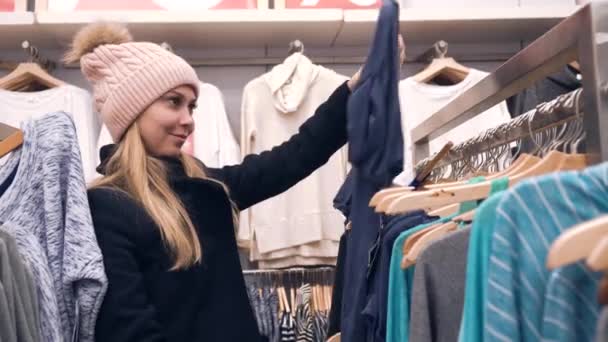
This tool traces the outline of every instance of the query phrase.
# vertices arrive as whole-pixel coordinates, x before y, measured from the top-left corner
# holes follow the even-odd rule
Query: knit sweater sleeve
[[[88,194],[96,236],[102,251],[105,268],[109,283],[108,289],[99,314],[95,330],[95,337],[96,341],[131,342],[157,342],[166,341],[162,328],[156,318],[156,311],[147,298],[143,276],[137,259],[135,230],[131,227],[137,227],[134,211],[139,210],[135,205],[126,205],[132,201],[116,191],[105,189],[90,190]]]
[[[253,154],[246,156],[241,164],[217,169],[208,169],[210,176],[225,183],[229,189],[231,197],[238,206],[242,210],[262,201],[282,193],[308,176],[328,161],[330,157],[344,145],[347,139],[346,128],[346,106],[350,92],[346,82],[339,87],[334,92],[299,129],[298,133],[282,144],[259,154]]]

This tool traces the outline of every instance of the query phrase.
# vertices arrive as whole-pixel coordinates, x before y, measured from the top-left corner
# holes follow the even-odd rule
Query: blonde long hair
[[[162,161],[147,154],[137,123],[136,121],[127,131],[122,139],[117,145],[117,149],[106,163],[105,168],[105,176],[96,181],[92,188],[107,187],[120,190],[126,193],[142,206],[159,228],[162,238],[174,262],[171,270],[185,269],[202,261],[202,249],[197,232],[183,203],[171,188],[168,181],[168,171]],[[203,168],[190,156],[183,154],[180,158],[186,174],[190,177],[207,178]],[[236,217],[233,203],[233,221]]]

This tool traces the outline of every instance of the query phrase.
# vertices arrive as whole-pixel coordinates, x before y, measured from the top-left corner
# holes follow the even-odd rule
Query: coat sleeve
[[[114,190],[102,189],[89,190],[89,199],[96,236],[103,255],[104,264],[109,284],[96,324],[95,337],[96,341],[129,342],[157,342],[166,341],[162,328],[156,318],[155,309],[148,300],[143,278],[137,258],[134,231],[130,227],[137,226],[133,214],[129,215],[127,207],[136,207],[125,205],[125,201],[132,201]]]
[[[241,211],[257,203],[282,193],[309,175],[328,161],[330,157],[344,145],[347,139],[346,126],[346,107],[350,92],[346,82],[339,87],[334,92],[299,129],[298,133],[282,144],[260,154],[254,154],[246,156],[241,164],[217,169],[208,169],[210,176],[225,183],[230,191],[230,195]]]

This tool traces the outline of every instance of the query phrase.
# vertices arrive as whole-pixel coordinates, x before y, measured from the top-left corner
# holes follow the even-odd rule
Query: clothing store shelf
[[[36,19],[43,32],[56,44],[63,46],[71,40],[75,32],[84,24],[100,20],[125,22],[136,39],[157,42],[167,41],[174,48],[229,48],[240,47],[285,46],[295,39],[299,39],[311,46],[330,46],[342,24],[343,15],[342,10],[333,10],[218,10],[198,12],[134,11],[126,11],[112,12],[108,11],[90,12],[60,13],[40,12],[36,14]]]
[[[126,22],[136,39],[158,42],[166,41],[176,48],[184,48],[285,47],[291,40],[299,39],[310,47],[330,47],[367,46],[374,31],[378,10],[300,9],[296,10],[219,10],[195,12],[137,11],[92,11],[70,12],[0,13],[0,48],[19,47],[22,40],[30,40],[34,46],[63,49],[68,45],[74,34],[82,25],[99,20]],[[462,8],[436,10],[429,8],[423,9],[419,8],[403,9],[401,15],[401,32],[405,34],[408,43],[427,43],[442,39],[451,43],[510,42],[535,39],[561,20],[574,12],[575,6],[563,7],[549,7],[491,8],[480,9]]]
[[[12,49],[16,50],[21,49],[21,42],[28,36],[32,29],[35,20],[32,12],[0,12],[0,49]]]
[[[408,43],[424,43],[433,42],[441,39],[451,43],[503,43],[534,40],[565,18],[576,11],[577,6],[554,6],[550,7],[476,8],[463,7],[455,8],[414,8],[402,9],[400,16],[400,30]],[[368,44],[374,32],[378,12],[374,10],[344,10],[344,25],[334,44],[338,46],[360,46]]]

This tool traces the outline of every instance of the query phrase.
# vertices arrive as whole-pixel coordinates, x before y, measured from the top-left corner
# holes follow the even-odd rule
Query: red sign
[[[382,5],[380,0],[285,0],[285,8],[290,9],[298,9],[307,8],[326,9],[373,9],[378,8]]]
[[[14,12],[15,10],[15,0],[0,0],[0,12]]]
[[[48,0],[48,10],[61,12],[80,11],[113,10],[160,10],[191,11],[217,9],[257,9],[257,0],[199,0],[195,1],[189,0],[91,0]]]

